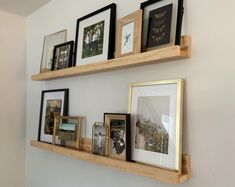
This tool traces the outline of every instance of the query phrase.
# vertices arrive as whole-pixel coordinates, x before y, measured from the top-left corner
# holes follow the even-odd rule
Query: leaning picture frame
[[[115,43],[116,9],[116,4],[113,3],[109,5],[100,9],[81,18],[77,19],[77,24],[75,44],[75,60],[76,66],[88,64],[93,63],[100,61],[104,61],[113,58],[114,54],[115,47]]]
[[[39,120],[38,137],[38,141],[49,143],[53,143],[53,138],[54,128],[55,118],[61,116],[67,116],[68,114],[68,107],[69,93],[69,89],[57,89],[55,90],[46,90],[42,91],[41,98],[41,103]]]
[[[149,0],[141,3],[140,7],[143,11],[143,21],[142,44],[142,51],[146,51],[160,48],[175,45],[180,45],[181,34],[181,30],[183,17],[183,10],[184,12],[183,4],[183,0]]]
[[[155,166],[175,171],[181,174],[182,156],[182,126],[183,104],[183,79],[175,79],[177,80],[156,81],[131,84],[129,90],[129,111],[131,115],[132,151],[132,160],[137,162]]]

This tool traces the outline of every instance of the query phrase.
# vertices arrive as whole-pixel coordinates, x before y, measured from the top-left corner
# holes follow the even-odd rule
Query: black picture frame
[[[39,120],[38,137],[38,141],[44,142],[47,143],[51,143],[52,145],[53,137],[53,133],[52,131],[51,138],[52,141],[46,141],[41,139],[41,131],[43,119],[42,120],[44,109],[43,111],[44,105],[45,94],[50,93],[63,92],[64,94],[63,101],[64,99],[63,106],[63,113],[62,111],[63,116],[68,116],[69,99],[69,89],[56,89],[52,90],[43,90],[41,94],[41,100],[40,111]],[[54,126],[53,127],[54,129]]]
[[[73,66],[73,62],[74,46],[74,41],[71,41],[67,42],[54,46],[53,55],[53,59],[51,71],[63,69],[68,68]],[[59,69],[57,64],[56,66],[57,55],[56,57],[57,49],[58,51],[61,47],[62,48],[67,46],[71,47],[70,48],[69,54],[67,55],[68,59],[68,62],[65,64],[68,64],[64,67],[60,68]]]
[[[74,59],[74,66],[78,65],[77,60],[78,62],[78,53],[77,55],[78,48],[79,30],[80,22],[81,22],[96,15],[105,11],[110,10],[110,23],[109,30],[108,47],[107,59],[106,60],[114,58],[115,46],[115,40],[116,22],[116,4],[114,3],[111,4],[106,6],[100,9],[89,14],[78,19],[77,20],[76,33],[75,38],[75,42]]]
[[[131,152],[132,154],[131,145],[131,115],[126,113],[104,113],[104,119],[103,119],[106,126],[107,124],[109,131],[111,131],[110,124],[108,124],[106,120],[107,118],[108,117],[113,116],[112,119],[114,119],[118,116],[119,116],[118,119],[119,121],[122,117],[122,119],[125,119],[125,125],[126,137],[125,141],[126,145],[125,151],[126,149],[125,156],[124,160],[128,161],[132,161],[131,158]],[[111,132],[109,132],[109,143],[111,138]],[[108,150],[110,158],[111,157],[113,157],[110,155],[110,151],[111,150]],[[110,149],[110,143],[109,144],[109,149]],[[113,158],[117,158],[119,157],[115,157]],[[124,158],[120,158],[118,159],[122,159]]]
[[[176,24],[176,28],[172,28],[170,29],[175,29],[175,39],[173,45],[180,45],[181,37],[181,33],[183,17],[184,11],[183,0],[174,0],[173,3],[177,3],[177,7]],[[142,42],[142,51],[146,51],[150,49],[151,51],[151,48],[148,48],[147,45],[148,40],[150,31],[149,29],[151,28],[149,24],[148,23],[147,32],[148,33],[144,32],[145,26],[144,22],[145,14],[145,8],[156,3],[164,2],[165,1],[170,1],[168,0],[149,0],[140,4],[140,7],[143,11],[143,25]],[[158,46],[157,46],[154,48],[161,47],[161,45],[160,45]],[[174,16],[173,14],[172,16]],[[173,21],[172,19],[171,21]],[[153,47],[152,49],[154,49]]]

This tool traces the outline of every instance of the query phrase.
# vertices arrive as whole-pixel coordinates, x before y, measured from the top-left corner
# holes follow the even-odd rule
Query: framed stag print
[[[171,170],[177,171],[181,174],[182,148],[182,123],[183,89],[183,80],[177,79],[178,80],[157,81],[141,83],[135,83],[130,86],[129,111],[131,114],[132,151],[132,160],[138,162],[150,165],[153,165]]]
[[[60,89],[56,90],[48,90],[42,91],[41,102],[40,115],[39,124],[38,137],[38,141],[46,142],[48,143],[52,143],[53,139],[54,128],[55,118],[61,116],[67,116],[68,112],[68,104],[69,90],[67,89]]]
[[[116,43],[115,56],[116,58],[133,54],[140,53],[141,51],[141,41],[142,21],[142,11],[141,9],[117,21]]]
[[[131,143],[130,124],[130,114],[107,113],[106,113],[104,115],[104,121],[105,125],[107,125],[109,129],[109,144],[108,153],[109,157],[130,161],[131,159]]]
[[[116,4],[113,3],[92,13],[81,18],[77,20],[76,40],[75,43],[75,52],[76,66],[107,60],[113,58],[115,45],[115,34],[116,8]]]
[[[149,0],[140,4],[143,11],[143,22],[142,45],[142,50],[145,51],[173,45],[180,45],[181,31],[183,15],[183,0]]]

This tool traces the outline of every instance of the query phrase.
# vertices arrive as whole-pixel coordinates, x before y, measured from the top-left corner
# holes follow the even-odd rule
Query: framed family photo
[[[129,111],[132,117],[131,120],[132,146],[132,160],[138,162],[163,168],[176,171],[180,174],[181,173],[182,153],[182,128],[183,94],[183,79],[176,79],[178,80],[157,81],[141,83],[135,83],[130,86],[129,105]]]
[[[53,138],[54,128],[55,118],[61,116],[67,116],[68,112],[68,108],[69,90],[67,89],[60,89],[56,90],[48,90],[42,91],[41,100],[40,116],[39,120],[38,141],[47,142],[47,143],[51,143],[53,142]]]
[[[57,45],[54,47],[53,60],[51,71],[63,69],[74,66],[73,65],[73,55],[74,41],[70,41],[65,43]]]
[[[130,114],[109,113],[108,113],[104,113],[104,122],[106,126],[107,124],[109,131],[109,141],[108,156],[110,157],[119,159],[124,160],[131,161],[131,135],[130,130],[131,132],[130,125]]]
[[[67,147],[77,149],[79,149],[80,145],[80,134],[81,130],[80,117],[72,117],[64,116],[60,116],[55,118],[54,129],[53,140],[53,144]]]
[[[115,56],[116,58],[133,54],[140,53],[141,51],[141,42],[142,22],[142,13],[143,11],[141,9],[117,21],[116,43]]]
[[[93,125],[92,130],[92,151],[95,155],[96,154],[103,156],[107,156],[108,154],[108,132],[108,128],[104,123],[98,122],[97,122]]]
[[[46,35],[44,38],[43,48],[42,55],[40,71],[40,73],[42,73],[46,72],[51,71],[53,60],[53,56],[54,46],[62,43],[66,42],[67,38],[67,30],[63,30],[52,34]]]
[[[183,0],[149,0],[140,4],[143,11],[143,22],[142,45],[142,50],[144,51],[175,45],[180,45],[181,31],[183,15]]]
[[[113,3],[81,18],[77,20],[76,40],[75,43],[75,52],[76,66],[107,60],[113,58],[115,47],[115,34],[116,8],[116,4]]]

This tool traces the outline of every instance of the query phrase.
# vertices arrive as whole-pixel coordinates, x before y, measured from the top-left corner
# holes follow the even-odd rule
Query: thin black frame
[[[64,46],[70,45],[70,50],[71,48],[70,52],[69,57],[68,67],[67,68],[71,67],[73,66],[73,62],[74,46],[74,41],[71,41],[67,42],[54,46],[53,55],[53,59],[52,64],[51,71],[55,71],[55,67],[56,53],[56,49],[59,48],[63,47]],[[63,69],[65,69],[64,67]]]
[[[109,35],[108,50],[107,59],[111,59],[114,58],[115,46],[115,41],[116,23],[116,4],[114,3],[111,4],[106,6],[96,11],[89,14],[78,19],[77,18],[77,23],[75,39],[75,43],[74,58],[74,66],[76,66],[77,60],[77,54],[78,42],[79,28],[79,24],[80,22],[96,15],[102,12],[106,11],[110,9],[110,22]]]
[[[177,19],[176,27],[175,40],[175,45],[180,45],[181,37],[181,33],[182,25],[184,10],[183,4],[183,0],[175,0],[178,1]],[[143,11],[143,19],[144,17],[144,8],[152,4],[162,1],[165,1],[163,0],[150,0],[146,1],[140,4],[140,7]],[[144,34],[143,32],[142,34]],[[144,27],[144,24],[143,25]],[[143,38],[143,35],[142,36]]]
[[[103,120],[105,124],[105,116],[108,115],[112,115],[125,116],[126,122],[126,159],[125,157],[126,161],[132,161],[131,158],[131,151],[132,153],[131,146],[131,115],[126,113],[104,113],[104,118]],[[110,138],[109,136],[109,140],[110,142]]]
[[[45,93],[58,92],[64,92],[64,100],[63,107],[64,105],[63,110],[63,116],[68,116],[69,99],[69,89],[56,89],[52,90],[43,90],[41,96],[40,114],[39,118],[39,122],[38,137],[38,141],[48,143],[50,142],[41,141],[41,137],[40,139],[41,134],[42,118],[43,109],[43,105],[44,97]]]

